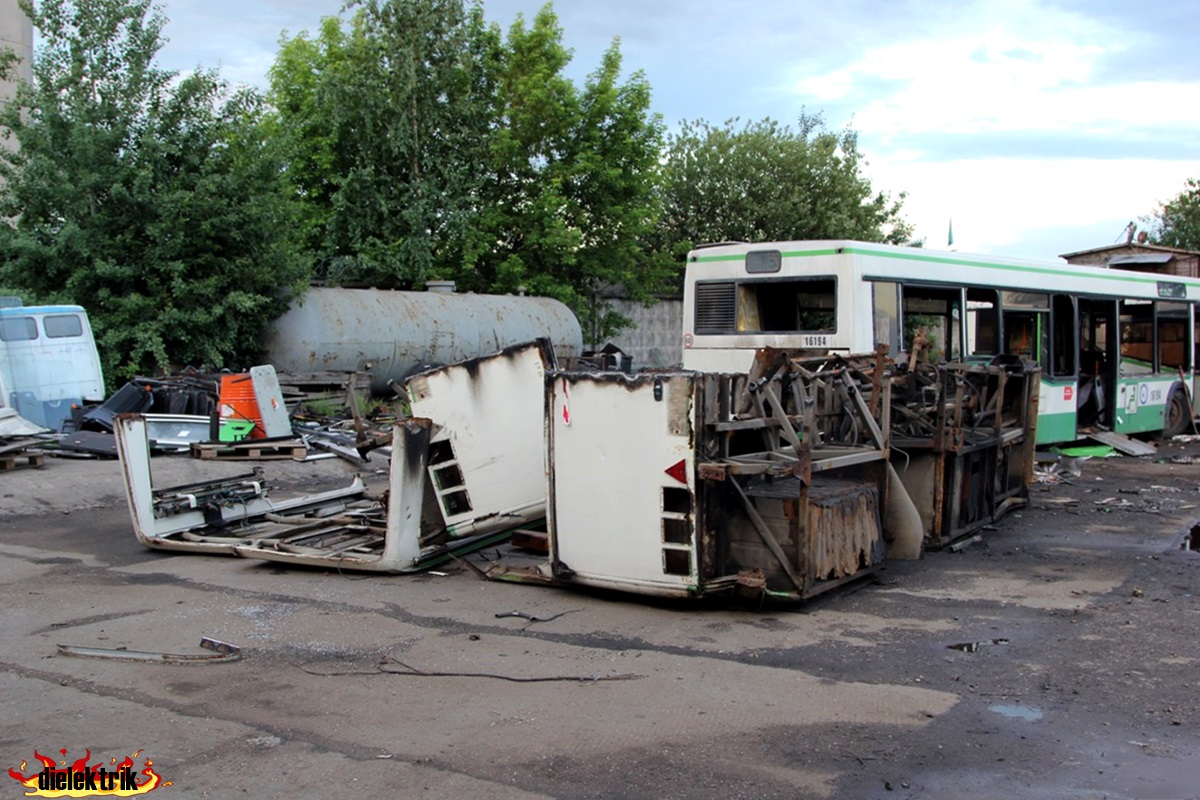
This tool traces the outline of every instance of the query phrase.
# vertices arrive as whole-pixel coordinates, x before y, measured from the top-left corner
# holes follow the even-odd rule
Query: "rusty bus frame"
[[[797,360],[783,351],[763,351],[749,375],[680,372],[635,375],[560,372],[548,376],[546,403],[548,474],[549,573],[556,583],[608,588],[649,595],[691,597],[740,591],[792,600],[808,598],[874,571],[883,563],[887,546],[882,520],[887,493],[887,380],[874,367],[836,356]],[[514,571],[501,566],[484,570],[491,578],[541,580],[546,569]],[[607,497],[616,501],[597,514],[596,500]]]
[[[1040,372],[1036,364],[1013,360],[1000,360],[989,365],[957,363],[919,366],[892,378],[892,447],[898,473],[921,515],[925,548],[934,549],[948,546],[993,522],[1008,511],[1026,505],[1033,479]]]
[[[872,573],[887,559],[919,557],[924,547],[941,547],[1026,502],[1031,484],[1038,384],[1036,364],[942,364],[907,374],[883,353],[848,356],[810,354],[766,349],[759,352],[748,375],[672,372],[635,375],[559,372],[546,376],[549,561],[531,567],[513,558],[479,567],[482,575],[494,579],[600,587],[650,595],[688,597],[727,593],[796,601],[806,599]]]

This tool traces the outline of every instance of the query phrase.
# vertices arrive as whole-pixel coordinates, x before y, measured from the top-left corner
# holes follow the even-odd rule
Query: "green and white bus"
[[[855,353],[870,352],[883,344],[894,358],[909,358],[915,342],[921,359],[953,361],[986,361],[1005,354],[1039,362],[1042,368],[1037,443],[1074,441],[1081,429],[1096,426],[1127,434],[1162,431],[1167,437],[1185,431],[1195,415],[1198,368],[1194,344],[1200,324],[1200,281],[1163,274],[962,254],[848,241],[800,241],[752,244],[734,243],[702,247],[688,254],[683,313],[683,367],[699,371],[746,372],[758,347],[817,349]]]

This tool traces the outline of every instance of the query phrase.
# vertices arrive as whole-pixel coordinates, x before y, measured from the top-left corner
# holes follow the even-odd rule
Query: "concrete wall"
[[[610,300],[615,310],[634,321],[636,326],[613,338],[611,342],[632,357],[634,369],[678,367],[682,362],[682,298],[667,298],[647,307],[635,301],[620,299]]]

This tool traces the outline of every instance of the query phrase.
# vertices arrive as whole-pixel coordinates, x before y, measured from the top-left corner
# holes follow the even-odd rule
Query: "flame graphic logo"
[[[22,760],[19,769],[8,769],[9,776],[26,788],[25,797],[59,798],[110,797],[131,797],[145,794],[163,786],[173,785],[153,769],[153,761],[147,757],[140,772],[136,771],[134,759],[138,758],[140,750],[118,763],[115,758],[90,764],[91,753],[88,749],[83,757],[70,764],[65,760],[67,749],[59,750],[64,759],[60,760],[45,756],[35,750],[33,755],[43,768],[31,774],[26,774],[27,762]]]

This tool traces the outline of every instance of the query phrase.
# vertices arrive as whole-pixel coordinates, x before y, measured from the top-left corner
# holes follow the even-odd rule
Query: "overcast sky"
[[[1148,5],[1120,0],[982,0],[756,0],[559,0],[554,7],[574,56],[570,75],[579,83],[598,66],[602,52],[619,36],[626,70],[643,69],[653,90],[653,105],[670,127],[683,119],[795,121],[802,110],[821,113],[829,127],[856,129],[873,187],[895,195],[907,191],[906,213],[929,248],[945,248],[952,218],[955,250],[1043,259],[1109,244],[1121,238],[1125,226],[1182,192],[1186,178],[1200,176],[1200,52],[1195,43],[1195,7],[1175,0]],[[229,80],[263,86],[282,31],[313,31],[322,17],[340,13],[341,0],[163,0],[169,41],[160,54],[160,66],[177,70],[217,66]],[[484,0],[486,15],[506,29],[520,12],[529,20],[543,4],[540,0]]]

